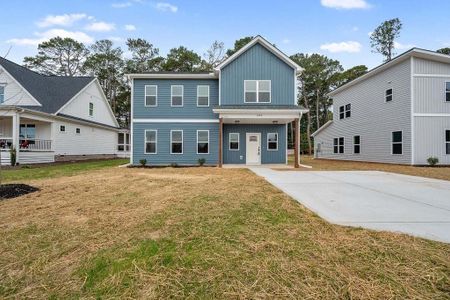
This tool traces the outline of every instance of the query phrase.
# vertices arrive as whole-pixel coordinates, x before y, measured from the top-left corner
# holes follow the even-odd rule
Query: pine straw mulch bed
[[[35,187],[29,185],[23,184],[3,184],[1,185],[0,186],[0,201],[5,199],[9,199],[17,197],[38,191],[39,189]]]
[[[144,298],[221,298],[386,299],[448,299],[450,294],[450,245],[399,234],[338,226],[327,223],[269,184],[249,171],[240,169],[176,168],[148,169],[110,168],[68,177],[31,181],[41,191],[0,203],[0,298]]]

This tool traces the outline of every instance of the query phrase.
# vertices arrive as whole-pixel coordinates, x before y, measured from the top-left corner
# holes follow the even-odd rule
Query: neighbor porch
[[[15,148],[16,154],[16,163],[23,164],[46,163],[54,162],[54,155],[52,133],[52,122],[42,118],[33,116],[29,114],[22,114],[15,112],[8,111],[1,114],[0,119],[0,160],[2,165],[11,165],[11,150]]]

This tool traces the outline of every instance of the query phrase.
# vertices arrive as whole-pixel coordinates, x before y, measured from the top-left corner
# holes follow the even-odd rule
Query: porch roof
[[[284,124],[289,123],[302,116],[302,114],[307,112],[308,110],[300,106],[292,105],[221,105],[223,106],[218,106],[213,109],[214,113],[218,113],[220,118],[222,119],[225,124]]]

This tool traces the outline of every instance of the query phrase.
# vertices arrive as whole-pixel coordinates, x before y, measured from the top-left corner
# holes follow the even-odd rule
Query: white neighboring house
[[[1,164],[10,165],[10,150],[13,146],[16,150],[17,162],[21,164],[46,163],[61,160],[69,160],[110,157],[117,156],[126,156],[129,149],[129,135],[127,130],[120,129],[117,121],[97,79],[93,77],[78,77],[48,76],[37,73],[0,57],[0,144]]]
[[[315,156],[320,158],[389,163],[416,165],[426,165],[428,157],[437,157],[441,165],[450,165],[450,56],[423,49],[414,48],[373,69],[366,74],[340,87],[329,94],[333,99],[333,119],[313,133]]]

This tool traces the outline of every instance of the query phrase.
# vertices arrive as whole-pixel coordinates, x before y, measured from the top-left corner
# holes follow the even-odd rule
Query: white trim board
[[[154,118],[136,119],[136,118],[131,121],[134,123],[219,123],[219,119],[177,119],[167,118],[169,119]]]
[[[434,78],[432,77],[437,78],[450,78],[450,74],[414,74],[413,77],[429,77]]]
[[[185,79],[216,79],[219,77],[213,73],[196,74],[192,74],[186,73],[187,74],[171,73],[159,73],[147,74],[143,73],[141,74],[137,73],[134,73],[130,74],[126,74],[127,77],[131,79]]]
[[[450,113],[414,113],[413,116],[416,117],[450,117]]]

